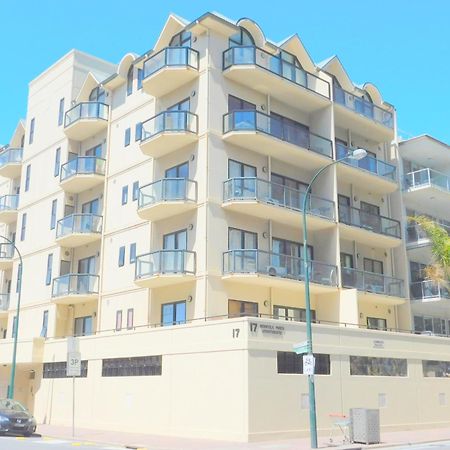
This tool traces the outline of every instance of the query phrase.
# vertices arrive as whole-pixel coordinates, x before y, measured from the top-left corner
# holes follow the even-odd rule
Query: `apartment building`
[[[443,228],[450,231],[450,212],[448,207],[450,198],[450,149],[448,145],[428,135],[424,135],[400,142],[400,150],[403,166],[403,194],[407,217],[423,216],[431,218]],[[410,276],[410,296],[414,330],[418,332],[446,335],[450,334],[450,312],[448,306],[450,295],[446,287],[427,278],[424,270],[432,261],[431,242],[420,226],[412,220],[407,225],[406,242]]]
[[[337,56],[316,65],[296,34],[279,43],[271,42],[252,19],[231,20],[209,12],[191,23],[171,14],[152,50],[143,55],[128,54],[116,65],[78,51],[70,52],[30,83],[27,118],[19,124],[8,147],[0,154],[2,234],[15,242],[23,257],[23,269],[7,241],[0,257],[3,290],[0,323],[4,339],[0,340],[0,394],[5,394],[11,367],[12,339],[17,329],[17,293],[21,290],[16,397],[28,405],[41,423],[71,423],[71,381],[65,377],[67,336],[78,336],[83,361],[81,377],[76,380],[76,422],[79,426],[136,430],[160,434],[242,440],[305,435],[308,429],[307,386],[300,357],[293,354],[292,345],[305,339],[305,323],[302,204],[306,187],[318,170],[332,164],[315,182],[307,204],[308,250],[316,359],[316,378],[319,430],[325,433],[332,425],[330,414],[357,406],[380,407],[383,428],[430,426],[450,421],[446,375],[450,357],[445,338],[413,334],[401,178],[395,111],[373,84],[354,85]],[[368,156],[358,161],[345,157],[357,147],[366,150]]]

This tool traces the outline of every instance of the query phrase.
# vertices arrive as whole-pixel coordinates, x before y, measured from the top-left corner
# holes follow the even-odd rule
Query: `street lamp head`
[[[367,152],[366,150],[361,148],[356,148],[358,149],[351,150],[348,155],[348,158],[356,160],[360,160],[367,156]]]

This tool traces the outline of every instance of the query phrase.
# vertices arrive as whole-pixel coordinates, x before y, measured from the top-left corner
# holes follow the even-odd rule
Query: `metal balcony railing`
[[[254,249],[239,249],[226,251],[223,255],[223,274],[259,274],[301,281],[304,281],[304,260],[298,257],[280,254]],[[337,266],[311,260],[309,263],[309,273],[311,282],[331,286],[337,286]]]
[[[425,187],[434,187],[445,191],[450,192],[450,177],[445,174],[429,168],[423,169],[408,173],[404,177],[404,190],[415,189]]]
[[[279,184],[257,178],[249,177],[243,177],[239,178],[233,178],[224,182],[223,189],[223,202],[256,200],[264,203],[294,210],[299,212],[302,211],[305,193],[301,191]],[[309,195],[307,203],[307,213],[331,220],[335,220],[335,206],[334,202],[314,195]]]
[[[102,230],[102,216],[93,214],[72,214],[60,219],[57,223],[56,238],[60,238],[71,234],[78,233],[96,233],[100,234]]]
[[[387,127],[393,129],[394,125],[393,116],[392,112],[383,109],[369,101],[348,92],[337,86],[334,86],[334,101],[350,110],[351,110]]]
[[[376,175],[387,179],[391,181],[396,181],[396,166],[368,155],[360,160],[352,159],[348,158],[342,161],[345,164],[350,165],[357,168],[365,170],[371,173]],[[345,157],[352,149],[342,144],[338,143],[336,145],[336,159],[340,159]]]
[[[150,76],[165,67],[189,67],[198,70],[199,66],[199,52],[189,47],[167,47],[154,55],[150,56],[144,63],[143,68],[143,75],[144,79]]]
[[[61,182],[67,180],[67,179],[77,175],[105,175],[105,171],[106,159],[94,156],[84,156],[82,157],[77,157],[67,162],[61,166],[61,171],[60,180]]]
[[[8,260],[13,258],[15,250],[14,245],[11,245],[13,244],[6,242],[2,242],[4,243],[0,243],[0,260]]]
[[[167,132],[187,132],[197,134],[198,132],[198,116],[188,111],[164,111],[142,123],[142,131],[141,140],[142,142],[160,133]]]
[[[142,208],[163,202],[172,202],[176,201],[197,202],[197,182],[195,181],[184,178],[165,178],[144,186],[139,189],[138,208]]]
[[[137,279],[146,278],[158,275],[171,274],[195,274],[196,270],[196,252],[185,250],[161,250],[141,255],[136,258],[136,263],[135,278]]]
[[[65,113],[65,119],[64,126],[67,127],[71,125],[77,121],[81,119],[93,119],[108,120],[109,105],[99,102],[80,102],[70,109]]]
[[[223,71],[234,65],[238,66],[253,65],[259,67],[295,84],[330,99],[330,84],[326,81],[281,58],[280,54],[274,55],[260,48],[253,46],[238,46],[229,48],[223,52]]]
[[[0,294],[0,311],[6,311],[9,309],[10,299],[10,294],[8,293],[4,293]]]
[[[401,239],[401,226],[399,221],[387,217],[366,212],[356,208],[342,205],[339,205],[339,221],[345,224],[365,229],[377,233]]]
[[[23,149],[21,148],[7,148],[0,153],[0,168],[1,168],[6,165],[12,163],[21,163],[22,161]]]
[[[450,293],[448,289],[440,284],[431,280],[423,280],[425,281],[414,282],[410,284],[410,295],[412,300],[425,300],[434,298],[445,299],[450,299]]]
[[[328,139],[308,131],[301,127],[289,124],[279,119],[255,110],[238,110],[227,113],[223,116],[223,130],[224,134],[231,132],[240,132],[255,131],[263,133],[289,143],[315,152],[316,153],[332,158],[333,152],[333,148],[332,141]]]
[[[342,285],[346,288],[355,288],[361,291],[363,291],[390,296],[400,297],[404,297],[404,281],[400,279],[394,278],[381,274],[375,273],[349,268],[342,267],[341,270]]]
[[[60,297],[72,295],[94,295],[98,293],[99,276],[90,274],[67,274],[53,279],[52,288],[52,297]]]
[[[409,223],[406,229],[406,243],[412,246],[417,245],[417,246],[430,244],[430,240],[426,232],[421,228],[419,224],[415,223]],[[442,223],[436,222],[439,226],[446,230],[450,237],[450,227]]]
[[[19,197],[18,193],[14,195],[5,195],[1,197],[0,198],[0,212],[7,211],[14,211],[18,209]]]

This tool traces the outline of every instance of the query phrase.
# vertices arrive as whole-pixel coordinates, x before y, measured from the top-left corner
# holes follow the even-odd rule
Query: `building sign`
[[[314,355],[310,354],[306,354],[304,355],[303,356],[303,374],[308,375],[314,375],[315,361],[315,359]]]
[[[285,327],[281,325],[275,324],[258,323],[254,322],[249,322],[250,332],[253,334],[257,334],[260,329],[263,336],[270,336],[274,337],[279,336],[283,336],[285,332]]]
[[[374,340],[373,343],[373,348],[384,348],[384,341],[382,340]]]

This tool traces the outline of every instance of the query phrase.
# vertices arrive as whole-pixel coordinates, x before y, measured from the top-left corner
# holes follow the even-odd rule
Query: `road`
[[[418,444],[414,444],[407,446],[387,447],[386,446],[384,450],[392,449],[399,450],[445,450],[450,449],[450,441],[442,441],[440,442],[435,442]]]
[[[35,436],[28,438],[9,436],[0,436],[0,450],[72,450],[76,449],[83,450],[116,450],[120,449],[123,450],[123,447],[115,446],[110,446],[102,444],[96,444],[89,442],[64,440]]]

